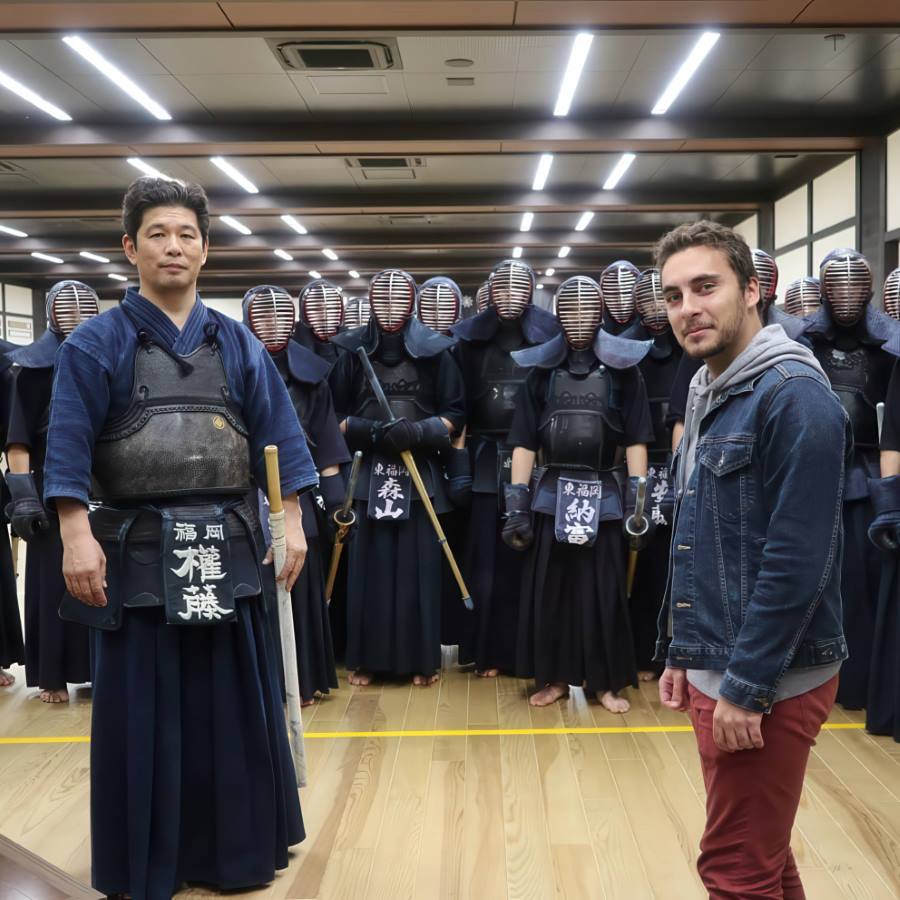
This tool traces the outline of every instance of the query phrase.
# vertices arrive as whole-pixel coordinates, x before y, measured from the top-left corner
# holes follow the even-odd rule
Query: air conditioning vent
[[[373,169],[406,169],[421,168],[425,166],[425,158],[417,157],[395,157],[382,156],[378,157],[365,157],[345,158],[346,165],[352,168]]]
[[[312,40],[297,40],[287,41],[271,39],[266,41],[276,54],[283,68],[296,71],[365,71],[395,69],[401,68],[399,55],[395,41],[391,39],[382,41]]]

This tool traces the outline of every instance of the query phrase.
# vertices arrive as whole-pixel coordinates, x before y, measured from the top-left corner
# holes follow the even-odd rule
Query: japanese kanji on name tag
[[[599,481],[589,481],[572,478],[560,474],[557,485],[557,497],[555,523],[555,537],[558,542],[576,545],[593,546],[597,538],[602,486]]]
[[[412,488],[411,476],[405,465],[401,462],[376,456],[373,460],[370,479],[368,506],[368,519],[389,522],[409,519]]]
[[[227,527],[224,514],[209,516],[178,516],[165,512],[162,517],[166,612],[167,623],[179,625],[210,625],[230,621],[236,618],[233,585],[231,577]]]

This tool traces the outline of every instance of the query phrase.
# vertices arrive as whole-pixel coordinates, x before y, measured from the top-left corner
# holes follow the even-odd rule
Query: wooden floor
[[[703,898],[693,864],[704,819],[703,790],[693,736],[688,732],[521,735],[309,737],[309,786],[300,793],[308,836],[274,884],[251,894],[256,897],[421,900],[432,898],[622,898]],[[793,842],[810,900],[900,897],[900,745],[856,730],[824,731],[810,764]],[[568,701],[540,711],[528,706],[525,682],[506,678],[486,681],[456,668],[447,650],[443,680],[431,689],[399,684],[351,689],[342,673],[340,689],[304,716],[310,733],[521,729],[596,726],[685,726],[685,717],[659,707],[655,683],[630,692],[633,708],[625,717],[614,717],[576,690]],[[88,744],[0,743],[0,832],[83,882],[89,882]],[[88,735],[90,690],[79,690],[69,707],[51,708],[39,702],[18,668],[19,684],[0,693],[0,739]],[[831,722],[859,721],[859,716],[835,709]],[[193,889],[178,896],[209,896]]]

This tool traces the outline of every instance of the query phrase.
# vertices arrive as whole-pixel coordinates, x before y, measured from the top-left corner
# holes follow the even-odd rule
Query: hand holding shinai
[[[330,604],[345,540],[350,529],[356,523],[356,514],[352,507],[356,485],[357,485],[362,457],[362,451],[356,451],[353,457],[343,506],[333,512],[333,519],[337,527],[331,559],[326,584],[326,601]]]
[[[462,575],[431,502],[411,451],[407,450],[401,453],[401,458],[409,473],[433,527],[461,593],[463,602],[467,609],[473,609],[473,603]],[[357,350],[365,375],[374,394],[382,415],[386,421],[394,421],[395,417],[365,350],[362,346]]]
[[[307,775],[301,711],[297,656],[291,596],[285,583],[276,580],[278,599],[278,612],[289,723],[289,732],[295,773],[298,787],[306,787]],[[285,516],[282,500],[277,446],[269,445],[265,449],[265,456],[267,479],[267,491],[269,503],[269,525],[275,572],[282,571],[286,557]]]
[[[647,478],[643,476],[638,478],[635,507],[633,514],[626,519],[625,528],[627,534],[636,538],[643,536],[649,528],[650,524],[644,513],[646,500]],[[632,548],[629,550],[627,570],[627,598],[631,597],[635,578],[637,561],[639,550]]]

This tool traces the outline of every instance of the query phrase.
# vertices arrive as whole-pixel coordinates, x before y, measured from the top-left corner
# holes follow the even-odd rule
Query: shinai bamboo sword
[[[356,521],[356,514],[352,507],[356,486],[358,481],[362,456],[362,451],[356,451],[353,457],[343,505],[333,513],[333,518],[337,527],[331,559],[326,584],[326,601],[330,604],[345,541],[350,529]]]
[[[650,524],[645,515],[647,480],[646,476],[640,476],[638,480],[634,513],[626,520],[625,529],[630,538],[639,538],[647,532]],[[635,578],[637,561],[639,550],[633,548],[629,549],[627,572],[627,598],[631,597]]]

